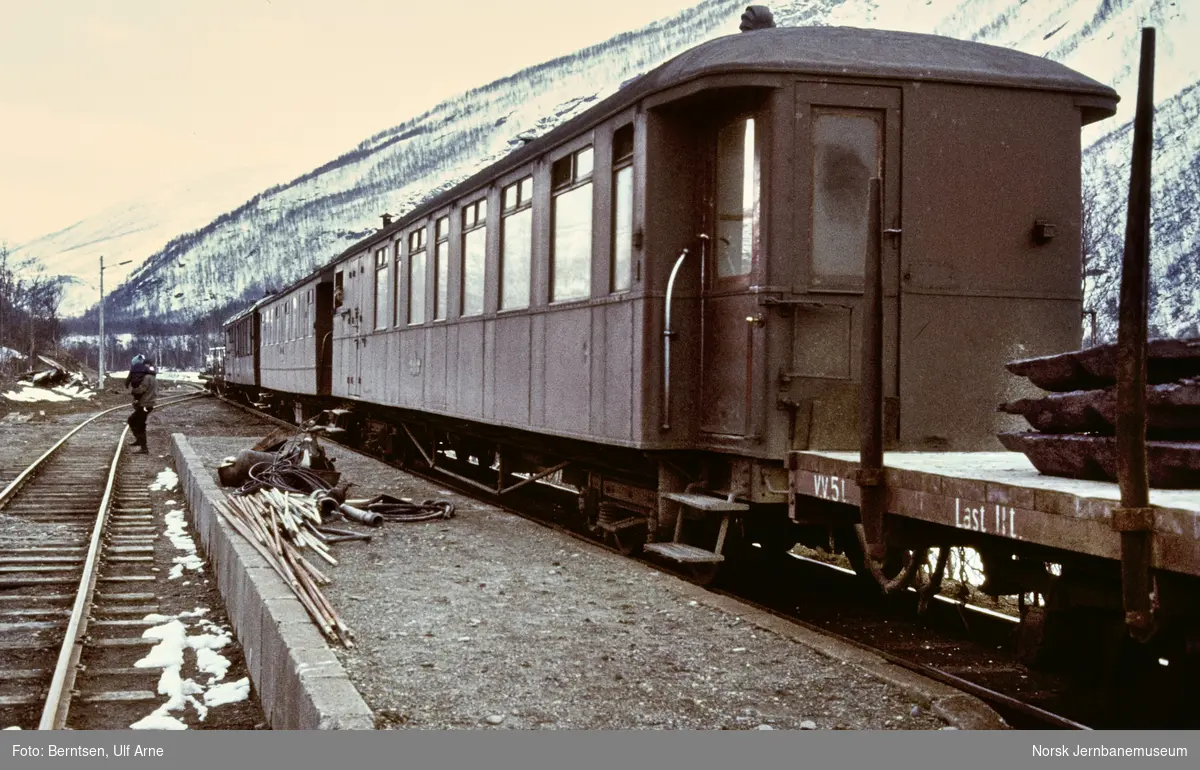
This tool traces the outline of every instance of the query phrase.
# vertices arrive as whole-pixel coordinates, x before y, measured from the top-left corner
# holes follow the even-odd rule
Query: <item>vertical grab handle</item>
[[[684,247],[674,264],[668,282],[664,311],[664,327],[663,380],[663,419],[660,427],[663,432],[670,430],[670,392],[671,341],[676,333],[671,327],[671,310],[675,283],[677,275],[689,253],[689,249]]]
[[[671,342],[676,333],[671,326],[671,312],[676,278],[690,252],[686,246],[680,253],[675,262],[669,277],[665,300],[664,317],[663,380],[663,389],[662,400],[663,406],[661,430],[665,432],[670,430],[670,392]],[[703,262],[705,258],[704,245],[709,238],[705,233],[697,236],[701,244],[701,268],[703,272]]]

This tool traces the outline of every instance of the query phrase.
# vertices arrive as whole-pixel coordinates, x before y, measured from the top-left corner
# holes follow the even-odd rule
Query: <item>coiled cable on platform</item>
[[[366,507],[367,510],[382,517],[384,521],[408,523],[451,518],[455,515],[455,507],[453,503],[447,500],[425,500],[420,503],[390,500],[369,503]]]
[[[271,463],[261,462],[250,467],[249,474],[250,480],[237,489],[235,494],[250,495],[263,488],[272,487],[282,491],[303,494],[309,494],[314,491],[327,491],[333,487],[319,475],[310,469],[302,467],[289,458],[280,458]]]

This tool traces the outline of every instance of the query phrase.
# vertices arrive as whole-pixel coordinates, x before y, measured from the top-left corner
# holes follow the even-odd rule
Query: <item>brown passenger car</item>
[[[1075,348],[1081,335],[1080,127],[1116,112],[1113,90],[1049,60],[1001,48],[927,35],[825,27],[766,29],[709,41],[640,77],[597,106],[390,224],[260,309],[270,321],[323,285],[332,294],[328,313],[317,304],[313,323],[328,323],[332,369],[329,391],[319,386],[320,334],[262,345],[262,386],[287,394],[331,395],[304,408],[351,403],[366,438],[381,439],[394,455],[422,458],[503,490],[525,475],[558,469],[581,490],[581,508],[594,526],[630,540],[679,541],[678,506],[700,509],[722,523],[716,542],[657,543],[658,552],[681,561],[717,562],[729,519],[787,521],[785,456],[793,449],[857,449],[863,283],[868,246],[868,182],[882,183],[885,435],[890,448],[948,450],[999,449],[995,436],[1013,417],[995,412],[997,403],[1016,397],[1004,362]]]

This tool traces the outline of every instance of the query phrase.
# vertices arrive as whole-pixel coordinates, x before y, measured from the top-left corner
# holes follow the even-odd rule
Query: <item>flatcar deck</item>
[[[984,534],[1080,552],[1111,559],[1120,559],[1120,532],[1113,528],[1112,510],[1120,506],[1120,488],[1114,483],[1045,476],[1039,473],[1023,454],[1011,452],[888,452],[884,457],[889,513]],[[1151,490],[1150,502],[1154,509],[1153,567],[1186,574],[1200,575],[1200,490]],[[856,477],[859,453],[798,451],[789,454],[793,519],[796,511],[796,498],[807,497],[858,505],[860,500]]]

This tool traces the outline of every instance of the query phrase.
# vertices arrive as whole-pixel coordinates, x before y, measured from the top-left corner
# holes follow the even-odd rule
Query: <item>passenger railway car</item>
[[[553,471],[579,490],[582,520],[621,543],[708,570],[747,541],[782,550],[813,530],[851,532],[857,510],[828,494],[803,497],[792,453],[857,449],[865,275],[875,267],[882,272],[884,427],[888,449],[938,451],[999,450],[996,434],[1016,424],[996,406],[1023,394],[1004,363],[1076,348],[1081,337],[1080,128],[1115,113],[1115,91],[1052,61],[1002,48],[927,35],[862,29],[771,27],[711,40],[640,77],[591,109],[396,220],[229,324],[229,381],[249,386],[251,397],[299,419],[338,405],[342,428],[400,460],[425,462],[501,493]],[[912,537],[930,543],[986,543],[998,533],[969,533],[950,524]],[[881,180],[877,206],[868,197],[871,179]]]

